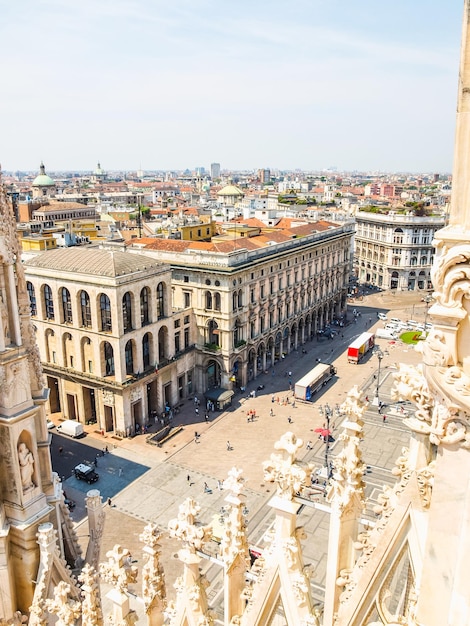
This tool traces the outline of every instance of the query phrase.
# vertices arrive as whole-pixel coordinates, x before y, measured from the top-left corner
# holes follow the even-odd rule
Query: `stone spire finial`
[[[269,481],[277,483],[277,495],[285,499],[291,499],[304,485],[310,472],[296,464],[295,460],[297,451],[302,447],[303,443],[302,439],[298,439],[292,432],[286,432],[274,446],[279,452],[271,454],[271,460],[263,463],[265,479]]]
[[[165,577],[163,568],[160,562],[161,548],[159,541],[162,535],[156,524],[147,524],[139,537],[140,541],[144,543],[143,556],[145,562],[142,572],[142,593],[147,615],[149,615],[149,623],[155,626],[163,623],[163,612],[166,607],[166,598]]]
[[[101,598],[98,574],[95,568],[88,564],[86,564],[78,578],[81,583],[81,594],[83,598],[82,603],[82,622],[83,626],[102,626],[103,622],[103,618],[101,606]]]
[[[56,623],[59,626],[72,626],[77,623],[77,621],[81,614],[81,603],[76,601],[71,601],[69,598],[71,591],[71,585],[61,580],[54,590],[54,599],[45,599],[45,605],[47,610],[56,615],[57,615],[58,619]]]
[[[120,545],[115,545],[113,549],[105,554],[109,562],[100,564],[100,573],[104,580],[109,583],[118,591],[122,594],[128,593],[128,585],[136,582],[137,578],[137,567],[133,566],[131,562],[131,555],[129,550],[121,547]]]
[[[180,559],[186,553],[193,553],[202,548],[209,535],[209,528],[196,524],[196,517],[200,510],[200,507],[195,500],[191,498],[187,498],[179,507],[178,517],[170,521],[168,525],[169,532],[171,537],[178,539],[183,542],[183,550]]]
[[[245,499],[241,492],[246,481],[242,477],[242,470],[238,468],[234,467],[228,473],[228,477],[223,483],[223,488],[230,491],[225,500],[228,504],[224,521],[224,530],[222,536],[220,547],[221,554],[226,564],[232,563],[239,554],[248,562],[248,545],[246,533],[246,526],[244,510],[245,508]]]

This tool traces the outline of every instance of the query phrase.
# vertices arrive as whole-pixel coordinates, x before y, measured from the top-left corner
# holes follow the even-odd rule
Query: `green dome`
[[[55,182],[45,173],[45,166],[41,161],[40,169],[40,173],[34,180],[32,184],[35,187],[46,187],[55,186]]]

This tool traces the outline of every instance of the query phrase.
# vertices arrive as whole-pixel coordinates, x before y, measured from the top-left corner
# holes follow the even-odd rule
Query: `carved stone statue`
[[[18,445],[18,455],[20,470],[23,493],[24,493],[32,489],[36,486],[33,480],[34,472],[34,457],[32,453],[24,442],[20,442]]]

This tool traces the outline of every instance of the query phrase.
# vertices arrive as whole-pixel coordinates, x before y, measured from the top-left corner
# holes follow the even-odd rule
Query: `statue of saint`
[[[33,482],[34,466],[34,457],[32,453],[24,442],[20,442],[18,446],[18,455],[23,493],[34,488],[36,484]]]

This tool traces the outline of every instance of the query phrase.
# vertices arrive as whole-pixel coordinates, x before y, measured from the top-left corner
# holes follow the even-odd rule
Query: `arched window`
[[[214,309],[218,311],[222,310],[221,309],[221,296],[219,292],[215,292],[214,295]]]
[[[205,294],[205,308],[208,309],[212,309],[212,295],[210,291],[206,291]]]
[[[82,290],[80,294],[80,303],[81,319],[81,323],[82,327],[86,327],[88,328],[92,326],[91,319],[91,314],[90,299],[88,294],[86,291]]]
[[[113,348],[109,342],[104,342],[104,350],[105,372],[105,376],[112,376],[115,374],[114,355]]]
[[[109,297],[105,294],[100,294],[100,306],[101,326],[101,330],[105,332],[111,332],[112,328],[111,309]]]
[[[132,304],[130,292],[126,292],[122,299],[123,328],[124,332],[129,332],[132,328]]]
[[[239,290],[238,293],[238,306],[240,309],[243,305],[243,294],[242,290]]]
[[[149,324],[149,290],[146,286],[141,290],[140,297],[140,306],[141,322],[141,326]]]
[[[161,362],[168,357],[168,353],[167,347],[168,343],[168,333],[167,328],[164,326],[159,329],[158,336],[158,358],[159,362]]]
[[[162,319],[165,315],[164,289],[163,283],[159,283],[157,287],[156,294],[157,319]]]
[[[233,292],[232,297],[232,310],[235,311],[237,310],[237,303],[238,301],[237,292]]]
[[[209,320],[208,325],[208,343],[216,345],[220,345],[220,338],[218,326],[215,320]]]
[[[70,324],[72,323],[72,311],[70,293],[67,288],[63,287],[61,290],[61,299],[62,307],[63,323]]]
[[[37,306],[35,293],[35,289],[33,285],[30,281],[27,281],[27,290],[29,298],[30,306],[30,312],[31,316],[36,316],[37,314]]]
[[[143,366],[144,370],[150,367],[150,334],[146,333],[143,338],[142,341]]]
[[[132,341],[128,341],[126,344],[125,349],[125,354],[126,374],[131,376],[134,372],[133,361],[133,356]]]
[[[234,347],[238,347],[238,345],[242,338],[241,335],[241,329],[239,320],[237,319],[235,322],[233,334],[234,343]]]
[[[49,285],[45,284],[43,290],[46,319],[54,320],[54,306],[52,294],[52,291]]]

